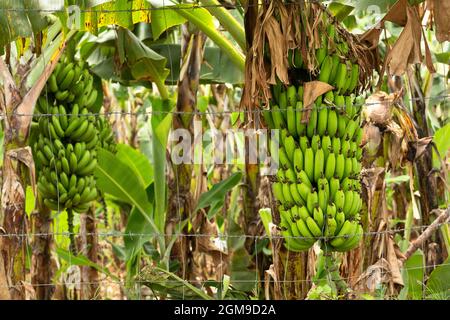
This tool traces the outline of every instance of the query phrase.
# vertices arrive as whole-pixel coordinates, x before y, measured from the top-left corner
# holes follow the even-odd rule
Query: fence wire
[[[295,236],[289,236],[289,237],[278,235],[254,235],[244,234],[238,235],[216,234],[188,233],[130,233],[117,231],[107,232],[84,232],[83,235],[87,236],[110,237],[114,238],[125,237],[143,237],[148,238],[169,237],[174,236],[191,238],[212,237],[222,239],[235,238],[256,239],[254,240],[272,239],[274,240],[288,238],[306,240],[325,240],[360,235],[367,237],[374,237],[380,235],[387,235],[385,234],[393,235],[399,233],[418,230],[422,231],[431,225],[420,225],[418,226],[412,226],[408,228],[399,228],[391,230],[376,231],[351,234],[343,236],[336,235],[332,236],[311,237]],[[13,233],[1,232],[0,237],[5,237],[44,237],[63,236],[68,237],[71,235],[77,235],[80,233],[74,232],[73,233],[67,232],[30,233]],[[436,225],[438,228],[445,225],[449,225],[450,221],[445,221]]]
[[[64,114],[56,113],[41,113],[37,112],[32,114],[11,112],[0,112],[0,117],[14,116],[18,116],[38,118],[42,117],[63,116],[72,117],[70,116],[85,117],[89,117],[94,116],[98,117],[123,116],[134,116],[157,115],[166,115],[170,114],[175,115],[228,115],[241,113],[246,114],[261,114],[266,112],[273,113],[286,112],[284,111],[292,110],[296,112],[308,112],[312,110],[332,109],[343,110],[348,106],[344,105],[341,105],[329,104],[331,105],[311,106],[300,108],[292,107],[292,109],[285,108],[271,109],[273,108],[266,109],[256,108],[252,109],[224,110],[213,110],[203,111],[197,110],[189,111],[167,110],[149,110],[133,112],[131,111],[113,111],[79,114],[74,114],[68,113]],[[450,95],[439,95],[422,98],[413,98],[401,101],[406,102],[424,100],[441,99],[445,101],[450,97]],[[352,103],[352,106],[358,108],[374,106],[384,104],[384,102],[375,102],[373,103]]]
[[[254,241],[255,247],[255,264],[258,265],[258,260],[262,253],[258,252],[257,242],[265,239],[274,240],[287,238],[280,235],[218,234],[184,233],[179,229],[174,233],[130,233],[117,231],[99,232],[83,232],[83,236],[91,236],[101,238],[144,238],[149,240],[160,237],[213,238],[222,240],[235,239],[250,239]],[[343,108],[347,106],[327,105],[317,107],[307,107],[300,109],[294,108],[290,109],[284,108],[273,109],[227,110],[214,110],[202,111],[196,110],[189,112],[173,110],[146,110],[141,112],[115,111],[81,114],[77,114],[76,116],[94,116],[98,117],[125,116],[166,115],[170,114],[175,115],[229,115],[238,113],[253,114],[280,112],[291,110],[298,112],[306,112],[315,109],[319,110],[324,108],[335,109]],[[80,9],[79,12],[88,13],[105,13],[144,12],[174,10],[189,10],[223,8],[227,9],[240,7],[241,8],[262,6],[263,2],[252,5],[242,6],[238,4],[203,5],[197,4],[190,7],[180,7],[168,6],[144,8],[122,9]],[[51,283],[27,283],[27,286],[36,287],[49,287],[69,285],[77,287],[87,285],[96,285],[115,284],[123,287],[127,285],[127,281],[114,279],[104,274],[96,281],[76,281],[72,282],[56,280]],[[18,238],[31,239],[37,237],[67,237],[79,235],[79,232],[17,233],[9,233],[0,229],[0,238]],[[390,230],[362,232],[363,237],[374,237],[386,235],[394,235],[399,233],[415,231],[423,231],[431,225],[419,225],[406,228],[397,228]],[[67,12],[67,8],[57,10],[37,8],[0,8],[0,12],[28,12],[51,13],[62,13]],[[0,117],[19,116],[38,118],[42,117],[75,116],[71,114],[34,113],[32,114],[0,112]],[[150,283],[157,284],[180,284],[180,280],[162,279],[144,280],[138,279],[132,282],[140,286]],[[255,268],[255,279],[233,279],[231,283],[250,283],[259,284],[268,282],[273,283],[273,279],[264,280]],[[314,283],[314,279],[276,279],[279,284]],[[304,240],[329,240],[334,238],[347,237],[352,235],[341,236],[337,235],[324,237],[300,237],[293,236],[289,238]],[[448,262],[434,265],[426,265],[418,267],[403,267],[402,271],[407,272],[413,270],[431,268],[450,265]],[[431,97],[403,99],[405,103],[419,100],[448,99],[450,95],[440,95]],[[187,280],[183,276],[183,280],[202,288],[209,286],[212,280]],[[380,103],[353,103],[353,107],[359,107],[375,105]],[[362,276],[348,276],[340,279],[344,281],[356,280]],[[449,220],[437,225],[437,228],[449,225]],[[317,3],[322,3],[318,0],[308,0],[304,2]],[[179,255],[170,255],[170,258],[179,258]],[[140,262],[138,275],[142,272]],[[185,289],[183,285],[183,298],[185,294]],[[221,264],[224,258],[221,254]],[[169,59],[171,64],[173,59]],[[382,270],[382,274],[386,273]]]
[[[167,5],[143,8],[117,9],[96,9],[90,8],[84,9],[80,9],[79,12],[84,13],[123,13],[160,11],[171,10],[187,10],[210,9],[224,8],[225,9],[236,9],[238,8],[243,9],[247,8],[260,7],[268,4],[261,3],[249,4],[243,5],[239,3],[215,4],[199,4],[198,1],[191,3],[180,4],[186,7],[177,6],[179,3],[172,3],[171,5]],[[13,12],[22,12],[45,13],[64,13],[68,11],[68,8],[63,9],[27,8],[17,8],[12,7],[8,8],[0,8],[0,11]],[[322,4],[322,1],[318,0],[304,0],[301,2],[308,3]],[[285,2],[284,5],[294,5],[299,3],[299,1]]]

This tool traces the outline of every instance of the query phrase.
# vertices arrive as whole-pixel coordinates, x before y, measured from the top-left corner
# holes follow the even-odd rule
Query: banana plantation
[[[450,300],[450,206],[449,195],[450,123],[449,119],[450,1],[433,0],[331,0],[200,0],[196,1],[122,0],[0,0],[0,173],[1,189],[0,230],[0,299],[15,300]]]

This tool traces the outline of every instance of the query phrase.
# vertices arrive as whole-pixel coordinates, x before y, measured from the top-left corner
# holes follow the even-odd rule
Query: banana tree
[[[24,292],[20,282],[24,281],[25,255],[24,246],[26,242],[27,226],[26,216],[24,210],[26,185],[31,182],[34,188],[34,164],[31,150],[27,145],[34,107],[42,89],[56,65],[65,45],[65,41],[71,37],[73,33],[63,34],[61,23],[53,18],[53,23],[44,34],[48,37],[42,44],[42,37],[34,37],[30,46],[24,47],[22,38],[14,43],[6,46],[5,59],[0,57],[0,73],[2,84],[0,99],[0,106],[3,114],[4,146],[2,197],[2,211],[0,217],[0,224],[9,236],[2,238],[0,248],[5,261],[0,261],[5,272],[0,277],[4,277],[10,292],[3,291],[2,295],[9,296],[14,299],[23,297]],[[28,21],[28,25],[38,25],[42,28],[50,22],[39,16],[30,16],[23,12],[15,18]],[[17,36],[28,35],[24,30],[18,30]],[[30,58],[24,65],[21,61],[26,54]],[[0,20],[4,24],[5,20]]]

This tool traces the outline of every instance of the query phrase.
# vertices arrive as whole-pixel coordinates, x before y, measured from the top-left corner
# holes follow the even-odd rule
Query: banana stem
[[[214,16],[216,17],[224,28],[231,34],[242,50],[246,50],[246,44],[245,33],[244,29],[238,21],[230,14],[228,10],[223,7],[220,7],[220,2],[217,0],[200,0],[200,2],[207,6],[207,10]]]
[[[336,260],[331,251],[329,251],[325,249],[323,255],[325,259],[325,269],[330,278],[335,284],[339,292],[345,292],[347,289],[347,285],[343,279],[341,278]]]
[[[73,220],[73,212],[71,208],[69,208],[68,210],[67,208],[68,220],[68,226],[69,236],[70,242],[69,249],[72,255],[76,255],[77,253],[75,241],[74,231]]]

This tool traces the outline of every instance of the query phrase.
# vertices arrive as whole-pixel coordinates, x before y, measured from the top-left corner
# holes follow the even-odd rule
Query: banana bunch
[[[60,61],[52,74],[49,78],[46,91],[53,94],[55,99],[61,103],[73,103],[78,105],[80,109],[85,108],[90,109],[95,103],[98,96],[98,92],[94,87],[94,77],[85,66],[84,61],[75,62],[70,60],[68,56],[64,56]]]
[[[105,118],[99,117],[96,124],[99,134],[99,141],[98,146],[109,151],[116,154],[117,150],[116,143],[114,139],[114,135],[111,127],[109,123]]]
[[[96,199],[98,195],[95,179],[93,173],[97,164],[97,148],[104,147],[113,152],[115,151],[115,145],[111,129],[106,121],[91,114],[91,109],[99,93],[93,86],[94,78],[84,66],[82,62],[72,62],[66,57],[61,59],[54,72],[50,77],[47,86],[49,91],[39,98],[36,107],[37,112],[41,113],[37,126],[38,134],[33,146],[33,151],[38,174],[38,190],[42,197],[45,205],[52,210],[72,209],[76,212],[84,212],[89,208],[90,202]]]
[[[322,47],[316,51],[316,58],[320,71],[316,77],[317,80],[331,84],[335,88],[316,99],[307,122],[302,122],[304,110],[303,102],[304,88],[302,84],[285,86],[278,82],[272,87],[273,99],[269,110],[263,110],[263,116],[268,128],[280,130],[278,157],[278,169],[276,180],[272,185],[273,193],[279,204],[281,234],[285,237],[285,245],[289,250],[298,251],[308,250],[319,238],[330,249],[336,251],[346,251],[358,246],[362,236],[359,213],[362,207],[360,176],[362,150],[360,146],[363,132],[360,126],[360,98],[355,97],[359,78],[359,65],[350,63],[345,57],[348,47],[345,42],[335,42],[332,47],[328,45],[328,39],[336,39],[334,26],[330,26]],[[300,49],[289,53],[290,68],[299,69],[304,68]],[[301,83],[302,79],[293,79],[292,83]]]

